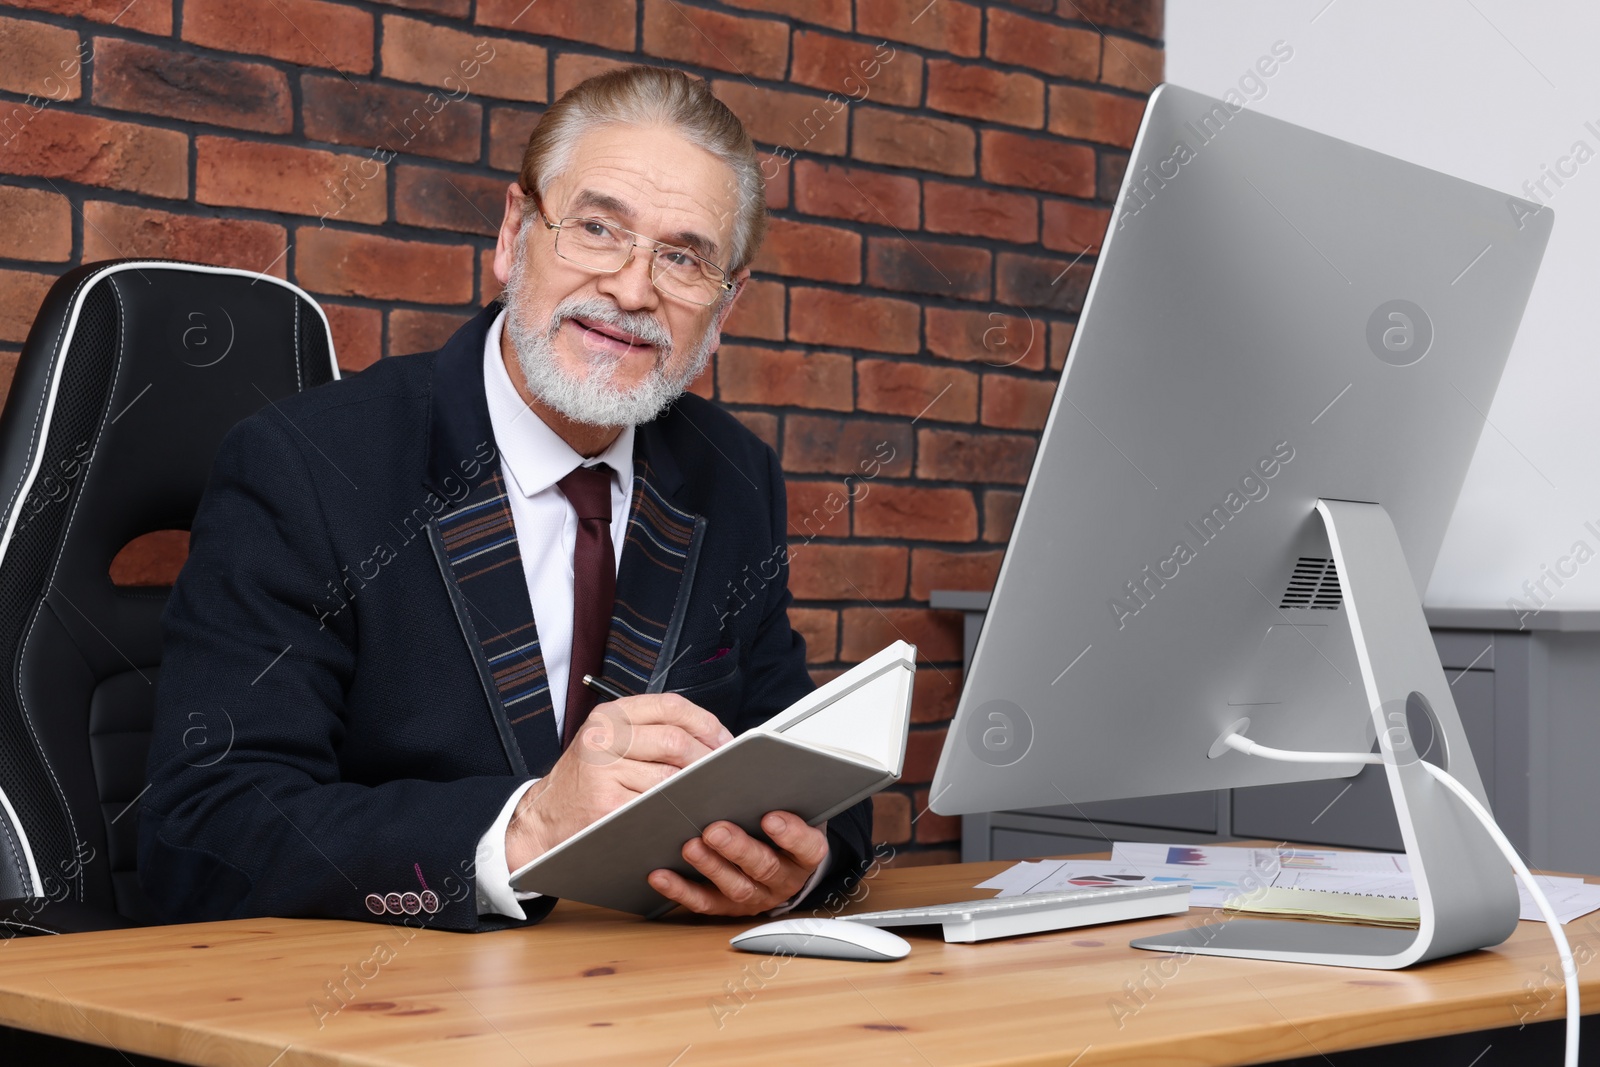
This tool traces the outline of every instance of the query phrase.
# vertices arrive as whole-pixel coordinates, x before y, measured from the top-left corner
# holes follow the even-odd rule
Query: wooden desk
[[[344,922],[243,921],[0,942],[0,1022],[191,1064],[302,1067],[306,1065],[615,1065],[658,1067],[797,1063],[1072,1065],[1085,1050],[1084,1067],[1180,1062],[1188,1066],[1257,1063],[1418,1038],[1516,1025],[1524,1013],[1543,1021],[1561,1018],[1556,957],[1543,925],[1523,922],[1510,940],[1497,948],[1393,973],[1200,957],[1177,958],[1129,949],[1127,940],[1206,917],[1204,913],[971,945],[945,945],[934,932],[912,931],[913,953],[904,961],[874,964],[766,957],[733,952],[725,941],[750,923],[689,920],[652,923],[563,901],[547,921],[531,929],[476,936]],[[882,871],[871,880],[862,910],[971,899],[975,883],[1008,865],[992,863]],[[1572,941],[1600,951],[1600,925],[1592,915],[1566,927]],[[1583,968],[1585,1002],[1600,1010],[1600,966]],[[342,981],[347,1005],[328,995]]]

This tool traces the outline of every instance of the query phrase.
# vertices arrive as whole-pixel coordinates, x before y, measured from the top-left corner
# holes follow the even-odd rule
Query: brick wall
[[[960,821],[920,812],[960,685],[960,617],[927,609],[931,589],[986,589],[992,583],[1144,101],[1162,75],[1162,0],[726,0],[11,0],[0,21],[0,387],[9,384],[18,347],[53,276],[81,261],[132,255],[168,256],[258,270],[298,282],[325,304],[344,368],[435,346],[498,290],[490,266],[504,189],[543,105],[586,76],[643,56],[706,76],[761,144],[774,225],[714,366],[694,388],[723,402],[778,451],[789,477],[795,625],[805,634],[819,680],[902,636],[922,651],[906,783],[877,798],[877,832],[907,863],[954,859]]]

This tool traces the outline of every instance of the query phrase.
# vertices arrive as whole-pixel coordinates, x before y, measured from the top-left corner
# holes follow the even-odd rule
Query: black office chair
[[[5,674],[0,680],[0,936],[136,925],[152,918],[136,870],[137,803],[142,793],[161,646],[160,616],[171,584],[120,585],[112,579],[135,539],[177,541],[180,553],[222,437],[232,425],[272,401],[338,377],[327,321],[314,301],[294,285],[251,272],[168,261],[129,259],[82,265],[61,277],[48,294],[25,343],[0,422],[0,655]]]

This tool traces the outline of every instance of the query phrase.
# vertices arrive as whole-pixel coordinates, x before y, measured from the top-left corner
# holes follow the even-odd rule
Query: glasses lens
[[[653,280],[659,289],[674,296],[697,304],[708,305],[713,302],[719,288],[720,273],[686,248],[662,248],[657,251],[653,263]]]
[[[624,261],[630,248],[630,242],[619,229],[601,220],[586,218],[570,218],[562,220],[557,239],[557,253],[580,264],[603,270],[614,270]]]

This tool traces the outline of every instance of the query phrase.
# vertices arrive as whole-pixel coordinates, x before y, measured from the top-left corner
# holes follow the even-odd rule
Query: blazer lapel
[[[607,679],[629,694],[664,691],[668,668],[692,649],[678,647],[707,520],[672,503],[683,478],[657,427],[645,424],[636,433],[630,516],[617,579],[616,598],[605,660]]]
[[[471,652],[512,773],[543,776],[561,754],[548,683],[487,405],[482,370],[485,339],[498,309],[492,304],[460,329],[437,355],[430,408],[428,485],[455,503],[430,523],[430,543],[449,591],[459,626]]]

